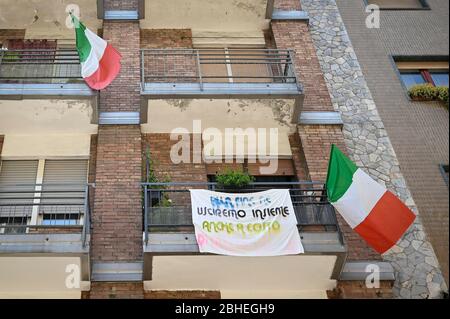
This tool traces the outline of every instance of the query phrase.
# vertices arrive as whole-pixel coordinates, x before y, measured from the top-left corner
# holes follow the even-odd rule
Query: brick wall
[[[119,283],[97,282],[91,282],[90,292],[82,292],[81,299],[143,299],[144,295],[143,282],[137,283]]]
[[[92,136],[91,134],[90,145],[90,150],[88,178],[88,183],[95,183],[96,175],[97,155],[97,151],[98,135],[94,134]],[[94,206],[95,190],[92,186],[89,189],[89,201],[90,207],[92,212]]]
[[[293,49],[295,54],[294,58],[295,68],[300,81],[304,87],[305,95],[303,110],[308,111],[333,111],[332,103],[316,53],[309,31],[308,26],[306,22],[285,21],[272,21],[271,26],[274,38],[278,49]]]
[[[145,291],[144,296],[145,299],[221,299],[221,295],[220,291]]]
[[[301,10],[301,1],[299,0],[275,0],[274,3],[274,8],[281,10]]]
[[[206,165],[203,163],[195,164],[197,163],[186,163],[174,164],[170,157],[170,151],[173,145],[179,141],[170,141],[170,133],[153,133],[151,134],[143,134],[142,140],[143,144],[142,147],[144,155],[148,148],[150,151],[150,156],[154,163],[154,169],[157,176],[160,180],[164,180],[168,177],[171,182],[207,182],[206,169]],[[190,154],[192,160],[194,152],[191,146]],[[191,142],[192,140],[192,134],[191,136]]]
[[[339,125],[302,125],[298,127],[299,134],[311,180],[320,181],[325,181],[326,179],[331,144],[336,144],[344,153],[346,149],[341,129]],[[380,260],[381,256],[365,243],[357,233],[352,230],[338,213],[337,218],[348,248],[348,260]]]
[[[191,78],[178,78],[176,82],[197,82],[197,57],[194,55],[190,55],[183,51],[176,55],[176,51],[171,51],[169,55],[165,54],[157,55],[146,53],[144,61],[146,82],[160,82],[162,77],[167,76],[183,76]],[[192,48],[192,34],[190,29],[146,29],[141,31],[141,47],[146,49],[167,48]],[[175,80],[173,78],[168,81]]]
[[[108,111],[112,112],[125,111],[131,111],[138,112],[140,109],[140,33],[138,22],[122,22],[104,21],[103,26],[103,37],[117,49],[122,54],[121,65],[121,71],[116,79],[105,89],[100,92],[100,111]]]
[[[299,181],[303,181],[310,180],[307,164],[303,148],[302,147],[300,139],[298,134],[290,134],[289,138],[292,154],[292,162],[293,160],[296,175]]]
[[[393,298],[392,289],[392,281],[380,281],[380,288],[367,288],[364,281],[339,281],[336,288],[332,291],[327,291],[328,298],[331,299],[388,299]]]
[[[139,125],[126,125],[118,126],[112,125],[110,126],[99,126],[97,151],[96,182],[94,208],[92,216],[92,250],[91,255],[93,261],[134,261],[142,259],[142,217],[141,194],[141,134]]]
[[[23,29],[0,29],[0,44],[6,45],[6,40],[11,39],[24,39],[25,35],[25,30]]]
[[[140,32],[141,48],[148,48],[146,49],[155,48],[192,48],[192,33],[190,29],[141,29]]]

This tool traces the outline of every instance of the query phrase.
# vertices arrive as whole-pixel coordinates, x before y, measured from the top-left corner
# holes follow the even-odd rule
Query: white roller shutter
[[[7,217],[30,216],[32,211],[32,205],[19,205],[22,204],[29,204],[33,203],[34,192],[38,167],[38,161],[34,160],[17,161],[10,160],[6,161],[1,161],[0,174],[0,217]],[[11,193],[2,193],[4,192],[13,192]]]
[[[63,214],[63,219],[70,219],[74,217],[69,214],[74,214],[78,215],[83,212],[84,204],[85,189],[87,182],[88,164],[88,160],[46,160],[44,169],[43,186],[44,193],[42,195],[41,205],[40,212],[47,214]],[[58,205],[50,205],[52,204],[60,204]],[[48,203],[49,205],[44,205]]]

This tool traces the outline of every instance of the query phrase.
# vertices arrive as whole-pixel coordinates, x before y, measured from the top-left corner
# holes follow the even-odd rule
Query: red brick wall
[[[91,282],[91,288],[89,292],[82,292],[81,299],[144,299],[144,294],[143,283],[132,283],[134,282],[126,283],[120,283],[98,282]]]
[[[281,10],[301,10],[301,7],[300,0],[275,0],[274,3],[274,8]]]
[[[139,125],[123,125],[119,126],[111,125],[109,126],[99,126],[97,151],[96,182],[94,206],[92,217],[92,248],[91,255],[93,261],[136,261],[142,259],[142,217],[141,194],[141,134]]]
[[[171,55],[153,55],[146,53],[144,61],[146,82],[161,82],[161,77],[168,76],[185,76],[191,78],[178,78],[177,82],[197,82],[197,59],[195,55],[187,55],[183,52],[171,51]],[[170,48],[192,48],[192,34],[190,29],[147,29],[141,31],[141,47],[147,49]],[[173,78],[168,80],[173,80]]]
[[[0,48],[1,46],[2,42],[5,47],[7,45],[6,40],[11,39],[24,39],[25,35],[25,30],[23,29],[0,29]]]
[[[292,158],[296,174],[299,181],[305,181],[310,180],[307,164],[303,148],[302,147],[300,139],[298,134],[291,134],[289,138],[292,154]]]
[[[325,182],[326,178],[331,144],[336,144],[339,148],[345,152],[346,148],[344,142],[341,127],[337,125],[302,125],[298,127],[302,147],[304,151],[305,157],[308,167],[310,178],[315,181]],[[342,232],[348,247],[348,260],[381,260],[381,256],[369,246],[366,243],[357,233],[352,230],[339,214],[336,215]]]
[[[332,291],[327,291],[328,298],[331,299],[388,299],[393,298],[392,288],[393,282],[391,281],[380,281],[380,288],[367,288],[364,281],[339,281],[336,288]]]
[[[140,32],[141,48],[148,48],[146,49],[155,48],[192,48],[192,33],[190,29],[142,29]]]
[[[308,26],[305,22],[287,21],[272,21],[271,25],[274,38],[278,49],[293,49],[295,52],[294,60],[296,71],[300,81],[304,87],[305,95],[303,110],[308,111],[333,111],[331,100],[324,78],[309,31]]]
[[[113,112],[124,111],[132,111],[136,112],[140,111],[140,35],[139,22],[121,22],[104,21],[103,26],[103,37],[117,49],[122,54],[121,65],[121,71],[116,79],[105,89],[100,92],[100,111],[109,111]]]
[[[95,183],[96,177],[97,154],[97,147],[98,135],[95,134],[91,135],[90,146],[89,168],[88,177],[88,183]],[[94,206],[95,190],[93,187],[89,187],[89,200],[91,211],[92,212]]]
[[[143,294],[145,299],[221,299],[221,295],[220,291],[147,291]]]
[[[151,134],[143,134],[142,140],[143,144],[142,147],[144,155],[148,147],[149,149],[151,158],[154,163],[154,169],[157,176],[160,180],[164,180],[167,176],[171,182],[207,182],[206,169],[206,165],[203,163],[195,164],[197,163],[186,163],[174,164],[170,157],[170,151],[173,145],[179,141],[170,141],[170,133],[153,133]],[[191,159],[192,159],[194,152],[193,148],[191,146]],[[191,136],[191,143],[192,141],[192,134]]]

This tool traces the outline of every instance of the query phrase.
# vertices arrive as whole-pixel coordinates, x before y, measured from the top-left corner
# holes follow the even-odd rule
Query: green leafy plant
[[[436,88],[438,92],[438,99],[443,102],[447,104],[448,104],[449,100],[449,89],[448,87],[440,86]]]
[[[170,178],[167,174],[162,181],[157,176],[154,168],[155,162],[151,159],[150,152],[149,148],[147,148],[145,154],[145,166],[146,164],[145,170],[146,174],[145,183],[170,183]],[[152,202],[152,206],[168,207],[172,206],[172,201],[169,197],[167,193],[161,191],[163,193],[161,198],[154,198],[154,202]],[[150,185],[149,188],[154,189],[166,189],[167,187],[163,185]]]
[[[7,51],[3,51],[3,57],[2,61],[5,62],[15,62],[19,60],[20,59],[20,55],[16,52]]]
[[[230,169],[230,170],[225,171],[224,173],[218,174],[216,176],[216,180],[219,188],[237,188],[235,189],[243,188],[248,185],[254,181],[254,177],[245,172],[239,171],[234,171]]]
[[[444,86],[434,86],[430,84],[422,84],[416,85],[411,87],[408,91],[409,96],[414,100],[433,101],[439,101],[443,102],[447,104],[449,100],[449,88]]]

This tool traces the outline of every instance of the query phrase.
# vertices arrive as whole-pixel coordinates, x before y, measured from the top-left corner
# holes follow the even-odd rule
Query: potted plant
[[[410,98],[414,101],[440,101],[448,105],[449,93],[449,88],[444,86],[434,86],[430,84],[422,84],[416,85],[411,87],[408,91]]]
[[[223,173],[217,174],[216,177],[217,186],[219,189],[234,190],[238,190],[242,189],[246,187],[254,181],[254,177],[245,172],[238,170],[233,170],[229,169]]]

